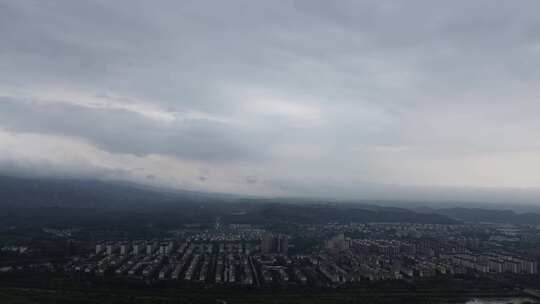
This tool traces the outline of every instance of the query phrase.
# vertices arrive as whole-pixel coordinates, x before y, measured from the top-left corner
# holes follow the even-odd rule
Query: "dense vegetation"
[[[61,276],[41,275],[32,276],[0,278],[0,302],[5,303],[158,303],[164,304],[183,303],[256,303],[262,304],[271,303],[398,303],[463,303],[469,299],[479,297],[506,297],[521,296],[520,292],[515,290],[509,285],[486,278],[464,277],[448,280],[430,279],[413,283],[404,281],[367,282],[361,285],[347,286],[337,289],[300,287],[281,288],[277,286],[268,289],[236,288],[225,288],[218,286],[210,288],[194,287],[148,285],[141,282],[133,282],[69,279]]]
[[[447,208],[436,210],[436,213],[467,222],[472,222],[476,223],[481,222],[501,223],[522,224],[540,224],[540,215],[535,213],[524,213],[518,214],[511,210],[493,210],[477,208]]]
[[[67,227],[71,226],[109,228],[149,227],[172,228],[189,223],[212,223],[219,217],[225,222],[260,224],[274,223],[381,222],[454,223],[455,221],[443,215],[418,213],[401,208],[379,208],[375,210],[369,210],[359,205],[331,205],[319,202],[309,202],[281,199],[242,199],[229,196],[184,191],[176,192],[142,188],[132,185],[76,180],[30,179],[0,177],[0,225],[32,227],[52,226]]]

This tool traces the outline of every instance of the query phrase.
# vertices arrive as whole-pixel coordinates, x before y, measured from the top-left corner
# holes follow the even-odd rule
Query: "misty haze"
[[[459,0],[251,1],[131,0],[0,0],[0,303],[532,303],[540,303],[540,144],[536,137],[540,132],[540,1]]]

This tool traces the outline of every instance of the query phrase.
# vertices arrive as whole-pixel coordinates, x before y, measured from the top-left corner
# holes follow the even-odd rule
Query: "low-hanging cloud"
[[[540,85],[540,22],[536,13],[540,8],[538,1],[376,1],[231,1],[220,3],[213,1],[61,1],[1,0],[0,7],[0,163],[4,171],[120,179],[191,189],[273,195],[319,195],[318,189],[332,188],[347,196],[381,196],[371,185],[395,185],[417,187],[459,187],[534,188],[539,186],[540,147],[533,136],[540,131]]]

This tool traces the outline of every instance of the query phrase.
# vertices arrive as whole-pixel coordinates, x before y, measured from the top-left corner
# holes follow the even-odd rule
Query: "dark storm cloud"
[[[536,100],[540,93],[540,21],[537,17],[539,1],[331,1],[156,1],[60,1],[0,0],[0,141],[5,143],[0,157],[12,160],[27,144],[24,140],[42,135],[43,140],[60,141],[86,157],[97,154],[93,161],[107,163],[106,170],[118,169],[133,172],[135,166],[155,169],[140,176],[175,178],[165,165],[157,168],[152,157],[157,154],[172,164],[190,167],[177,181],[204,183],[204,188],[235,191],[238,187],[264,193],[294,193],[282,184],[356,188],[357,183],[409,184],[427,186],[452,186],[537,187],[540,148],[532,136],[540,130],[540,103]],[[98,148],[81,147],[79,140]],[[56,162],[52,153],[46,160]],[[201,165],[208,174],[200,175]]]

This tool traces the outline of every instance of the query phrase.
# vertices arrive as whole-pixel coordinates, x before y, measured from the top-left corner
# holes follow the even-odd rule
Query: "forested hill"
[[[511,210],[498,210],[492,209],[470,208],[446,208],[444,209],[439,209],[434,211],[435,213],[466,222],[479,223],[479,222],[498,223],[523,224],[532,224],[536,225],[540,224],[540,214],[532,213],[517,213]]]
[[[147,188],[136,185],[87,180],[35,179],[10,177],[2,176],[0,180],[0,225],[39,226],[47,225],[70,226],[128,226],[155,225],[171,228],[186,223],[210,223],[220,218],[225,222],[260,224],[271,223],[311,223],[316,224],[332,222],[346,223],[353,222],[405,222],[428,223],[457,223],[445,215],[419,213],[404,209],[379,207],[375,210],[369,210],[358,206],[334,204],[330,205],[317,202],[298,202],[294,199],[268,199],[240,198],[235,196],[187,191],[169,191]]]

